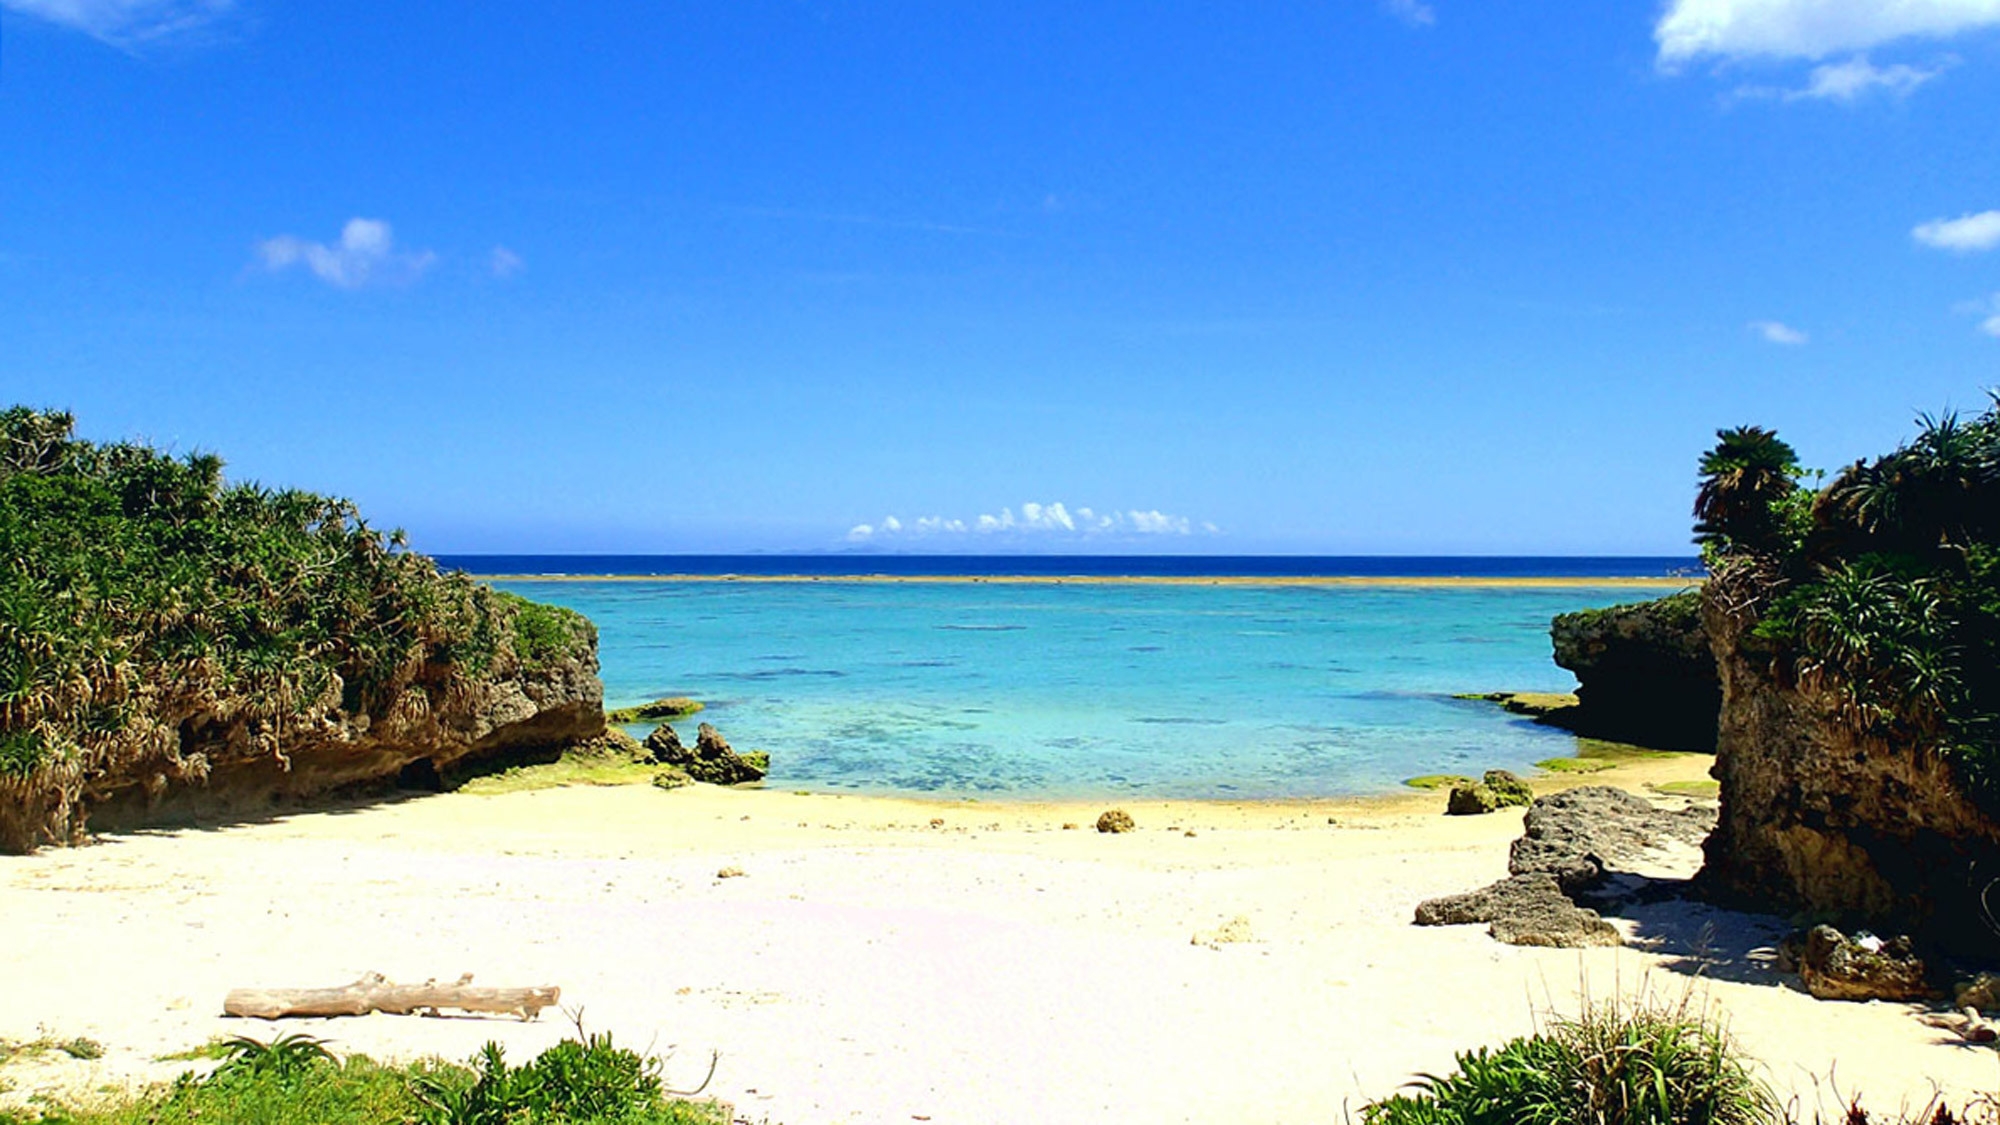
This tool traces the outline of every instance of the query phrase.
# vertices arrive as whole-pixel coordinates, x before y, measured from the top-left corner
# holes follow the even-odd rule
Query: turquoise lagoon
[[[1510,768],[1573,752],[1574,738],[1452,694],[1496,690],[1573,691],[1574,679],[1551,661],[1547,627],[1555,613],[1638,600],[1654,593],[1609,587],[1522,588],[1076,584],[657,581],[498,582],[525,596],[578,609],[598,623],[607,707],[684,694],[708,703],[698,720],[713,722],[736,747],[770,751],[773,787],[822,791],[1040,798],[1132,796],[1194,798],[1323,797],[1389,791],[1410,775]],[[694,721],[676,725],[691,743]]]

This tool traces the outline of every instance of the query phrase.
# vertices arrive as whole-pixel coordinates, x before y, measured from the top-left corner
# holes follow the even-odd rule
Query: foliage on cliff
[[[595,637],[592,625],[579,615],[492,591],[459,574],[440,574],[432,561],[370,527],[349,501],[223,480],[221,459],[201,452],[177,458],[135,443],[95,444],[75,439],[71,415],[16,407],[0,412],[0,850],[16,850],[78,830],[70,809],[89,788],[112,778],[158,787],[203,777],[216,756],[284,758],[291,734],[337,717],[380,719],[444,706],[483,674],[532,667]]]
[[[1950,414],[1920,417],[1917,437],[1888,455],[1854,462],[1820,490],[1805,489],[1789,447],[1756,428],[1721,432],[1719,445],[1704,460],[1697,541],[1705,544],[1721,596],[1755,624],[1754,636],[1801,685],[1828,692],[1852,730],[1947,754],[1965,784],[1990,808],[2000,809],[2000,392],[1991,408],[1969,420]]]

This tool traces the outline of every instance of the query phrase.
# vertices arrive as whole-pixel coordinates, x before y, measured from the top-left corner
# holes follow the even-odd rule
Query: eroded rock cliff
[[[264,732],[209,712],[184,719],[173,760],[201,764],[196,769],[174,769],[166,762],[154,762],[137,771],[114,769],[79,779],[74,803],[41,840],[16,843],[61,842],[89,829],[109,830],[259,815],[336,795],[387,791],[399,784],[419,789],[442,787],[463,774],[518,761],[552,758],[563,749],[605,732],[594,629],[585,622],[567,642],[529,661],[504,645],[484,674],[451,676],[442,668],[430,668],[431,684],[413,683],[377,712],[337,709],[257,745]]]
[[[1578,706],[1551,720],[1589,737],[1664,749],[1713,750],[1721,693],[1715,663],[1700,614],[1700,591],[1690,590],[1654,601],[1556,616],[1551,627],[1555,662],[1578,676]]]
[[[2000,954],[1983,899],[2000,897],[2000,825],[1982,812],[1941,754],[1858,732],[1842,720],[1833,693],[1803,686],[1786,673],[1790,663],[1752,633],[1761,608],[1753,579],[1722,576],[1708,587],[1701,609],[1723,687],[1714,773],[1721,786],[1719,823],[1707,842],[1701,881],[1712,895],[1748,906],[1860,920],[1890,932],[1911,931],[1955,952]]]

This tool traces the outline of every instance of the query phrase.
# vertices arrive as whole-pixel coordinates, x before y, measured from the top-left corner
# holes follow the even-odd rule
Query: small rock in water
[[[1112,809],[1103,813],[1096,822],[1096,830],[1101,833],[1123,833],[1133,831],[1136,826],[1134,819],[1125,811],[1118,809]]]

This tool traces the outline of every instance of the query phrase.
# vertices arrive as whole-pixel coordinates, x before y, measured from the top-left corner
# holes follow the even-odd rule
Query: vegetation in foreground
[[[581,1038],[565,1039],[525,1064],[509,1064],[498,1044],[490,1043],[465,1066],[433,1060],[402,1066],[381,1065],[360,1054],[338,1060],[318,1039],[288,1035],[267,1043],[241,1037],[222,1045],[226,1060],[204,1078],[186,1073],[169,1086],[128,1099],[90,1108],[44,1107],[36,1116],[0,1111],[1,1125],[331,1125],[727,1125],[731,1115],[725,1106],[711,1100],[689,1100],[664,1089],[658,1060],[616,1046],[609,1035],[578,1032]]]
[[[79,806],[90,794],[137,783],[153,789],[200,780],[225,761],[285,756],[301,734],[362,715],[374,723],[446,711],[485,677],[534,671],[595,639],[590,622],[573,612],[493,591],[461,574],[440,574],[430,558],[404,550],[401,533],[379,533],[345,500],[222,480],[222,460],[204,452],[175,457],[135,443],[101,445],[75,439],[71,414],[16,407],[0,412],[0,852],[71,839],[83,828]]]
[[[1719,1125],[1764,1125],[1782,1120],[1776,1099],[1752,1073],[1721,1028],[1686,1006],[1655,1007],[1642,1001],[1627,1006],[1607,1005],[1592,1008],[1576,1019],[1557,1020],[1537,1034],[1508,1042],[1497,1050],[1480,1049],[1458,1055],[1458,1070],[1446,1076],[1425,1075],[1413,1084],[1415,1091],[1371,1104],[1361,1112],[1364,1125]]]

